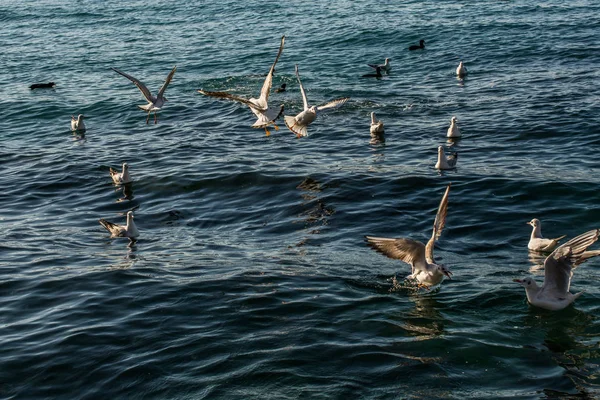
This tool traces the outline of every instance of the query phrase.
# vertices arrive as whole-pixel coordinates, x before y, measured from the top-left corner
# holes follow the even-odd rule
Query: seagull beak
[[[513,279],[513,282],[520,283],[522,283],[522,280],[518,279]]]
[[[444,275],[446,275],[448,278],[449,279],[451,280],[452,279],[451,277],[452,273],[449,271],[443,271]]]

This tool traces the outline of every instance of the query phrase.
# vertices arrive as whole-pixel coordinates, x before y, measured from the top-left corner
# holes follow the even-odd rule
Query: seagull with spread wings
[[[256,116],[258,120],[251,126],[254,128],[264,128],[267,136],[271,133],[267,128],[271,124],[277,131],[279,129],[274,122],[284,111],[284,105],[276,108],[270,108],[268,105],[268,100],[272,86],[273,75],[275,71],[275,67],[283,50],[286,36],[282,36],[278,53],[275,60],[270,69],[264,82],[258,99],[253,98],[248,99],[225,92],[213,92],[200,89],[198,92],[207,96],[236,101],[247,105]]]
[[[522,280],[518,279],[513,280],[525,288],[527,299],[529,303],[537,307],[549,310],[560,310],[565,308],[575,301],[583,292],[573,294],[569,291],[574,268],[588,259],[600,255],[600,250],[586,251],[588,247],[598,240],[600,233],[600,229],[593,229],[574,238],[559,247],[555,250],[545,259],[544,266],[545,272],[543,285],[539,288],[537,284],[532,278],[528,277]]]
[[[435,243],[440,236],[445,225],[448,205],[448,200],[450,185],[448,185],[440,203],[434,222],[432,235],[426,245],[418,241],[407,238],[385,238],[366,236],[367,243],[370,247],[388,257],[394,259],[398,259],[406,263],[411,265],[411,274],[405,278],[409,281],[416,282],[418,286],[427,288],[441,283],[445,276],[451,279],[451,273],[446,266],[435,262],[433,253]]]
[[[136,78],[121,71],[115,68],[111,68],[111,69],[130,80],[136,85],[148,102],[148,104],[138,106],[141,110],[146,111],[148,114],[146,122],[148,124],[151,112],[154,112],[154,122],[157,123],[157,111],[160,111],[167,99],[164,95],[165,92],[172,79],[177,67],[175,66],[171,71],[159,91],[157,96],[153,96],[149,89],[140,81]]]
[[[304,110],[295,116],[284,116],[284,121],[286,125],[297,137],[306,136],[308,135],[307,128],[317,117],[317,113],[323,111],[340,107],[350,99],[348,97],[344,98],[336,99],[318,106],[309,106],[305,91],[299,76],[298,65],[295,65],[295,72],[299,85],[303,100]]]

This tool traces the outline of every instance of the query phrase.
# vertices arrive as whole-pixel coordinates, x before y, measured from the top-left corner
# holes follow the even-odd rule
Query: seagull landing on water
[[[121,184],[125,184],[133,182],[129,173],[129,168],[127,163],[123,163],[122,166],[122,172],[120,172],[112,168],[109,168],[109,172],[112,178],[114,183],[118,185]]]
[[[106,229],[111,233],[111,237],[126,237],[132,240],[136,240],[139,236],[139,232],[134,222],[133,211],[127,211],[127,223],[125,226],[112,223],[103,219],[99,219],[99,223]]]
[[[297,137],[306,136],[308,135],[307,128],[317,117],[317,113],[326,110],[338,108],[350,99],[348,97],[344,98],[336,99],[318,106],[309,106],[305,92],[305,91],[301,82],[297,64],[295,65],[295,71],[302,96],[304,109],[302,112],[293,117],[291,116],[284,116],[284,121],[286,125]]]
[[[85,117],[81,114],[80,113],[76,119],[73,115],[71,121],[71,130],[74,131],[82,132],[86,130],[86,127],[83,120]]]
[[[467,69],[464,65],[462,61],[461,60],[456,70],[456,74],[458,78],[463,78],[468,74]]]
[[[575,301],[583,292],[573,294],[569,292],[571,280],[574,268],[588,259],[600,255],[600,251],[586,251],[587,248],[597,241],[600,234],[600,230],[594,229],[578,236],[565,243],[552,252],[545,260],[544,265],[545,272],[543,285],[538,287],[536,281],[529,277],[522,280],[514,279],[514,281],[522,285],[525,289],[528,302],[534,306],[549,310],[560,310],[565,308]]]
[[[440,236],[445,225],[448,205],[448,200],[450,185],[448,185],[439,205],[437,213],[434,222],[432,235],[426,245],[418,241],[406,238],[383,238],[368,236],[365,237],[370,247],[390,258],[394,259],[398,259],[412,266],[411,274],[406,279],[417,283],[418,287],[423,287],[428,288],[436,285],[442,282],[445,276],[451,279],[451,273],[445,265],[436,263],[433,254],[435,242]]]
[[[146,123],[148,124],[151,112],[154,112],[154,122],[157,123],[157,112],[160,111],[167,99],[164,95],[164,93],[172,79],[177,67],[175,66],[171,71],[159,91],[156,97],[152,95],[148,88],[140,81],[132,76],[125,73],[115,68],[111,68],[111,69],[130,80],[136,85],[148,102],[149,104],[138,106],[140,109],[148,113]]]
[[[457,119],[454,115],[451,119],[451,124],[449,128],[448,127],[447,136],[449,138],[459,138],[461,137],[461,133],[460,129],[457,124]]]
[[[530,221],[526,223],[531,225],[533,229],[528,244],[528,249],[530,250],[542,252],[549,252],[553,250],[558,244],[560,240],[567,236],[565,235],[552,239],[543,238],[541,231],[541,221],[535,218]]]
[[[373,111],[371,114],[371,122],[370,131],[371,135],[380,135],[384,134],[384,125],[382,121],[376,119],[375,113]]]
[[[443,146],[439,145],[438,148],[438,156],[436,164],[435,163],[435,168],[441,170],[445,170],[452,169],[456,167],[458,157],[458,153],[455,153],[446,157]]]
[[[381,70],[387,73],[391,70],[391,66],[390,63],[391,59],[390,58],[386,58],[384,64],[369,64],[367,65],[375,69],[377,69],[379,66],[380,70]]]
[[[264,128],[267,136],[270,136],[270,131],[266,128],[272,124],[275,130],[279,129],[274,122],[284,111],[284,105],[276,108],[270,108],[268,105],[268,100],[272,85],[272,81],[276,65],[284,47],[285,40],[285,36],[282,36],[278,53],[275,60],[270,69],[264,82],[258,99],[254,98],[247,99],[224,92],[215,92],[205,91],[201,89],[197,92],[208,96],[236,101],[245,104],[250,107],[250,110],[255,114],[258,119],[252,126],[254,128]],[[282,85],[285,91],[285,84]]]

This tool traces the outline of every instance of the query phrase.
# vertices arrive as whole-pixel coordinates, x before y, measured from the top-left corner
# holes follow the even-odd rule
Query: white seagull
[[[456,69],[456,74],[458,78],[463,78],[468,74],[467,69],[464,65],[462,61],[461,60],[457,68]]]
[[[544,263],[545,272],[543,285],[538,287],[536,281],[529,277],[522,280],[514,279],[514,281],[522,285],[525,289],[528,302],[533,305],[548,310],[560,310],[565,308],[576,300],[583,292],[573,294],[569,292],[573,269],[587,259],[600,255],[600,251],[586,251],[587,248],[597,241],[600,234],[600,229],[594,229],[578,236],[565,243],[552,252],[546,259]]]
[[[267,127],[272,124],[276,131],[279,129],[274,122],[284,111],[284,105],[274,108],[268,107],[268,100],[272,86],[272,81],[276,65],[284,47],[285,40],[285,36],[282,36],[278,53],[275,60],[270,69],[264,82],[258,99],[254,98],[246,99],[242,97],[233,95],[226,92],[211,92],[200,89],[198,92],[205,95],[218,98],[227,99],[243,103],[250,107],[250,110],[257,116],[257,121],[251,126],[254,128],[264,128],[267,136],[271,134]]]
[[[439,145],[438,148],[438,156],[437,161],[434,168],[441,170],[455,169],[458,157],[458,153],[455,153],[446,157],[443,146]]]
[[[306,136],[308,135],[307,130],[307,126],[311,124],[316,118],[318,112],[339,107],[349,100],[349,97],[333,100],[318,106],[309,106],[304,88],[301,82],[297,64],[296,63],[295,70],[303,100],[304,110],[295,116],[284,116],[284,121],[286,125],[297,137]]]
[[[99,219],[99,223],[111,233],[111,237],[126,237],[135,240],[139,237],[139,232],[134,222],[133,211],[127,211],[127,223],[125,226],[112,223],[103,219]]]
[[[448,127],[447,136],[449,138],[457,138],[461,137],[461,134],[460,129],[457,124],[457,119],[454,115],[451,119],[451,124],[449,128]]]
[[[112,168],[109,168],[109,172],[115,184],[126,184],[132,182],[131,176],[130,176],[129,172],[129,168],[127,163],[123,163],[122,166],[122,172],[120,172]]]
[[[531,225],[533,229],[528,244],[528,249],[533,251],[548,252],[552,251],[558,244],[560,240],[567,236],[565,235],[552,239],[543,238],[541,231],[541,221],[535,218],[530,221],[526,223]]]
[[[380,135],[384,134],[384,125],[382,121],[381,120],[377,120],[374,112],[372,112],[371,115],[371,122],[370,131],[371,135]]]
[[[379,68],[387,73],[388,72],[391,70],[391,66],[390,63],[391,59],[390,58],[386,58],[384,64],[369,64],[367,65],[375,69]]]
[[[420,286],[427,288],[439,284],[446,276],[451,280],[451,273],[445,265],[435,263],[433,252],[435,243],[440,236],[445,225],[448,205],[448,200],[450,185],[448,185],[439,205],[437,213],[434,222],[432,235],[426,245],[418,241],[406,238],[384,238],[365,236],[370,247],[390,258],[398,259],[411,265],[411,274],[405,279],[415,281]]]
[[[157,123],[157,111],[160,111],[167,99],[164,94],[176,71],[177,67],[175,66],[171,71],[159,91],[156,97],[152,95],[149,89],[140,81],[134,77],[123,72],[115,68],[111,68],[111,69],[130,80],[136,85],[148,102],[148,104],[138,106],[141,110],[146,111],[148,114],[146,122],[148,124],[151,112],[154,112],[154,122]]]
[[[71,121],[71,130],[73,131],[77,131],[82,132],[86,130],[86,127],[83,120],[85,117],[81,114],[80,113],[76,119],[73,115]]]

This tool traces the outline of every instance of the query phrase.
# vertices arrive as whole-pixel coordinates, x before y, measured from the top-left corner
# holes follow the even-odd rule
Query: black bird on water
[[[55,84],[54,82],[48,82],[50,83],[33,84],[28,87],[32,90],[34,89],[45,88],[52,88],[56,85]]]
[[[424,43],[425,45],[425,41],[421,39],[419,42],[419,45],[411,45],[409,48],[409,50],[418,50],[423,49],[425,48]]]
[[[274,91],[278,93],[282,92],[285,92],[286,90],[286,83],[284,83],[279,87],[281,88],[279,88]]]

